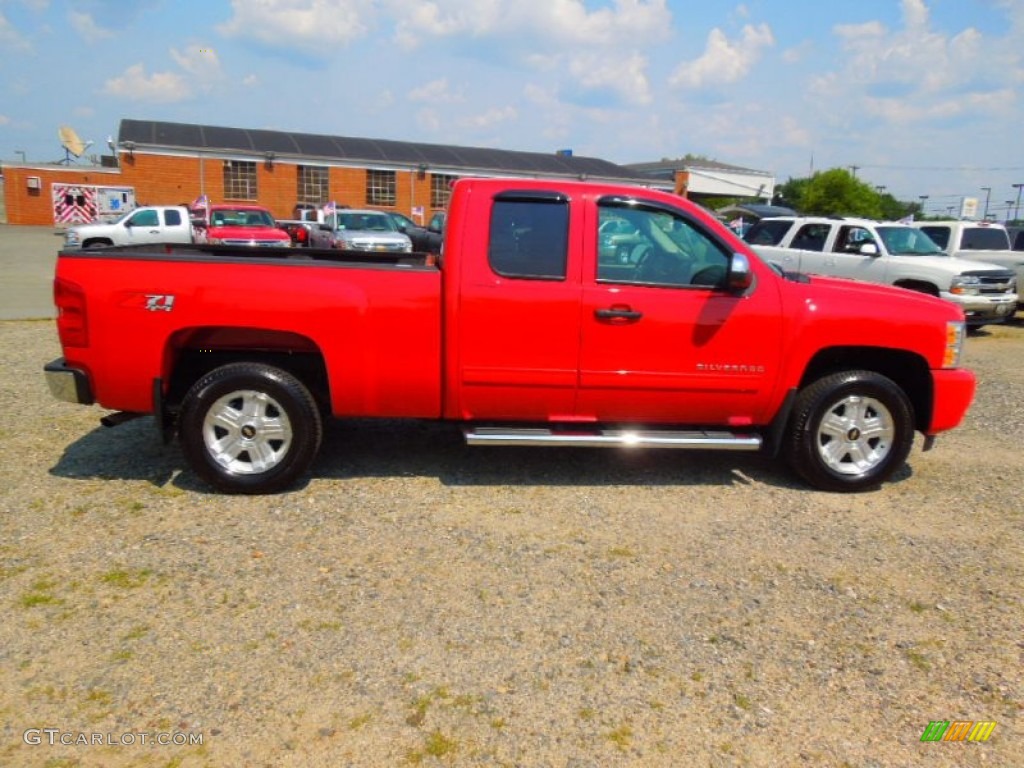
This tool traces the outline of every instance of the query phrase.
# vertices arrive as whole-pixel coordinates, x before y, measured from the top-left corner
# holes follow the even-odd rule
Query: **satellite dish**
[[[64,125],[59,127],[58,134],[61,144],[65,151],[65,164],[70,164],[72,155],[77,158],[81,156],[93,143],[92,141],[84,141],[80,138],[75,130],[69,126]]]

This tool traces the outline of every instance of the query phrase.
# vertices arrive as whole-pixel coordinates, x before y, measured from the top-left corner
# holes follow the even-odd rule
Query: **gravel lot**
[[[1024,574],[1021,434],[1024,430],[1024,322],[970,337],[967,360],[980,376],[980,394],[965,424],[926,454],[916,446],[906,472],[878,492],[852,496],[821,494],[796,483],[780,464],[738,454],[619,453],[568,449],[485,449],[464,447],[456,430],[432,424],[362,423],[332,426],[312,479],[292,493],[253,498],[212,495],[184,469],[179,449],[161,447],[149,419],[101,429],[98,409],[58,403],[46,392],[41,366],[60,353],[51,321],[0,321],[3,487],[0,491],[0,721],[2,766],[756,766],[1024,766],[1020,719],[1024,693]],[[986,743],[920,743],[931,720],[992,720],[998,724]]]

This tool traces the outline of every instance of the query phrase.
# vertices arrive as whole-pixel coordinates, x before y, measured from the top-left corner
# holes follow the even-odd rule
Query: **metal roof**
[[[700,158],[690,159],[664,160],[652,162],[626,164],[625,167],[633,171],[637,171],[647,174],[663,173],[679,171],[699,170],[718,171],[733,173],[765,175],[771,175],[770,172],[742,167],[728,164],[718,161]]]
[[[287,159],[343,163],[347,165],[371,165],[380,164],[416,168],[422,165],[439,172],[446,170],[598,179],[644,184],[652,183],[652,176],[601,159],[578,156],[376,139],[348,137],[128,119],[121,119],[117,144],[122,148],[191,151],[252,154],[261,157],[270,151],[279,159]]]

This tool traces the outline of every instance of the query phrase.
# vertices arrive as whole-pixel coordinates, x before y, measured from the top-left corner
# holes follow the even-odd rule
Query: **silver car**
[[[386,213],[374,210],[363,210],[343,209],[326,215],[323,223],[313,228],[310,241],[311,247],[376,252],[408,253],[412,251],[412,244],[410,238],[399,230],[391,217]]]

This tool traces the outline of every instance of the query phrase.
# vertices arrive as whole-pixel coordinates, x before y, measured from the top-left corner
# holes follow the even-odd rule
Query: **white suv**
[[[743,237],[762,257],[788,271],[848,278],[897,286],[941,297],[963,307],[968,325],[975,327],[1005,321],[1017,309],[1016,273],[996,265],[947,256],[923,231],[902,223],[882,223],[863,219],[816,217],[777,217],[761,219]]]

